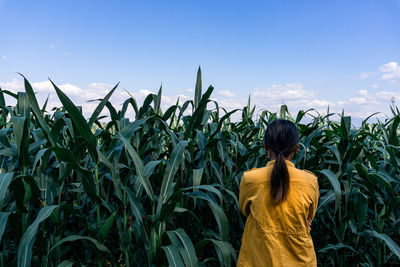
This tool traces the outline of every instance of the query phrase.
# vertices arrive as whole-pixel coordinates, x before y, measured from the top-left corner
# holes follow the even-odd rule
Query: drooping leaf
[[[36,237],[38,227],[41,222],[48,218],[51,214],[58,206],[57,204],[52,206],[47,206],[42,208],[39,212],[34,222],[31,224],[23,235],[19,244],[18,251],[18,267],[27,267],[31,266],[32,251],[33,247]]]
[[[166,246],[162,246],[162,248],[164,251],[166,255],[168,260],[169,266],[175,267],[179,267],[184,266],[184,264],[180,255],[179,252],[178,248],[171,244],[171,245]]]
[[[373,230],[365,230],[364,233],[377,238],[385,242],[388,247],[399,260],[400,258],[400,249],[399,245],[390,238],[390,237],[383,233],[379,233]]]
[[[178,228],[178,229],[172,231],[168,231],[167,234],[172,243],[172,245],[176,247],[178,250],[185,264],[185,266],[199,266],[198,261],[196,253],[192,242],[189,237],[186,233],[182,228]]]
[[[105,246],[98,242],[97,240],[90,237],[78,235],[71,235],[69,236],[64,238],[58,241],[55,245],[50,248],[47,257],[48,258],[51,254],[54,249],[62,245],[67,242],[74,242],[79,240],[84,241],[88,241],[92,244],[94,245],[97,250],[106,254],[112,261],[115,265],[115,261],[110,250]]]
[[[335,210],[337,210],[340,205],[341,199],[341,190],[338,178],[337,177],[331,170],[326,169],[319,171],[327,177],[333,187],[335,194],[335,199],[336,197],[335,204]]]

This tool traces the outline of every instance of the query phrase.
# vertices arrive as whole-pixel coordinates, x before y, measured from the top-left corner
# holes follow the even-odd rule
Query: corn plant
[[[98,104],[90,118],[86,118],[62,90],[52,83],[62,106],[46,112],[47,100],[41,108],[29,82],[24,76],[25,92],[0,91],[0,242],[1,248],[0,263],[6,266],[235,266],[245,221],[238,208],[238,189],[243,171],[256,167],[264,167],[268,160],[263,145],[264,128],[276,118],[290,119],[296,123],[300,136],[300,148],[294,159],[296,167],[313,171],[318,177],[320,188],[320,203],[311,229],[319,264],[323,266],[383,266],[400,264],[400,184],[400,140],[399,135],[400,113],[397,107],[392,107],[392,116],[383,121],[371,123],[368,118],[357,128],[351,125],[351,118],[341,113],[339,121],[331,120],[332,114],[314,116],[312,110],[299,112],[293,117],[284,104],[277,113],[265,110],[257,114],[250,102],[241,110],[227,111],[211,98],[213,87],[202,90],[201,73],[199,69],[195,86],[194,99],[173,105],[163,111],[161,107],[162,88],[155,94],[149,94],[140,106],[132,96],[125,100],[119,111],[109,101],[118,84],[102,99],[98,100]],[[16,99],[17,103],[14,107],[5,103],[5,94]],[[234,121],[231,115],[241,111],[241,119]],[[108,119],[100,115],[104,111],[109,113]],[[127,114],[129,105],[135,114]]]

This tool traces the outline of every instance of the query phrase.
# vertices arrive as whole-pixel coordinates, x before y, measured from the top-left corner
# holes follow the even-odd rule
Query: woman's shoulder
[[[312,172],[308,170],[302,169],[304,170],[299,169],[295,169],[297,170],[296,180],[299,179],[302,181],[307,183],[308,184],[312,185],[312,187],[314,187],[318,188],[318,177]]]
[[[245,179],[247,183],[254,183],[261,182],[265,181],[267,177],[266,172],[266,168],[264,167],[260,168],[253,168],[244,172],[242,178],[243,179]]]

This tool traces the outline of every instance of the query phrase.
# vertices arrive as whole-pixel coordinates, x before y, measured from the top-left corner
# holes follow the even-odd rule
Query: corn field
[[[250,103],[241,110],[227,111],[210,98],[214,87],[202,90],[201,73],[199,68],[195,89],[194,99],[161,110],[162,89],[156,94],[148,94],[141,107],[132,96],[117,111],[109,101],[117,85],[101,100],[90,118],[84,118],[81,110],[53,83],[54,89],[63,106],[46,112],[46,103],[40,108],[30,83],[24,76],[25,92],[0,91],[0,266],[235,266],[245,221],[238,208],[238,189],[243,172],[251,168],[265,166],[268,160],[263,145],[264,128],[277,117],[292,120],[299,127],[300,147],[293,161],[297,168],[310,170],[318,176],[320,191],[319,207],[311,230],[319,266],[387,266],[400,265],[400,127],[400,113],[397,107],[391,107],[391,118],[371,123],[367,117],[358,128],[351,125],[351,117],[340,115],[340,120],[331,120],[333,114],[317,115],[311,111],[300,111],[293,117],[284,104],[278,112],[262,111],[257,114]],[[5,104],[5,94],[16,99],[17,104],[12,106]],[[231,116],[241,114],[241,120],[233,120]],[[126,114],[129,106],[135,114]]]

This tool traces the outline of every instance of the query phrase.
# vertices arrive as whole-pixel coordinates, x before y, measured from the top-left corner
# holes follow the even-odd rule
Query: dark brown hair
[[[285,157],[287,157],[296,150],[298,143],[298,132],[294,123],[287,120],[277,120],[269,124],[265,132],[264,141],[265,146],[273,152],[276,157],[271,176],[271,196],[275,204],[278,204],[286,200],[289,189],[289,182],[290,180],[288,170],[285,161]]]

